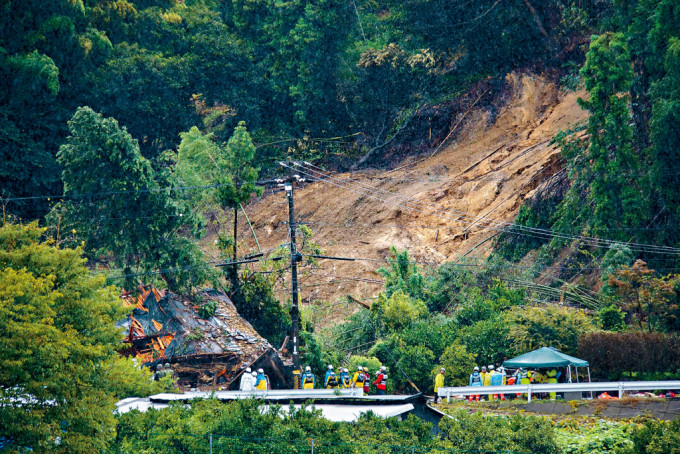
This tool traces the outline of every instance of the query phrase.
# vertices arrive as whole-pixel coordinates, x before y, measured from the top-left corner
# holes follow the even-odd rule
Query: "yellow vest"
[[[444,386],[444,375],[440,373],[436,375],[434,385],[434,392],[437,393],[439,388]]]

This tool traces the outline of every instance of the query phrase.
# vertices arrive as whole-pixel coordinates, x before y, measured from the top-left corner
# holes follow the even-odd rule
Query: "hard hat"
[[[445,372],[445,368],[443,366],[440,370],[441,372]]]
[[[479,371],[479,367],[477,366],[476,365],[473,369],[473,371]]]
[[[363,370],[362,366],[358,366],[357,368],[360,372],[361,371]]]
[[[166,368],[170,368],[170,364],[169,363],[165,363],[164,367]]]
[[[307,371],[311,371],[311,370],[310,366],[306,366],[305,369]]]
[[[257,372],[254,372],[254,371],[250,374],[254,377],[258,376],[257,375]]]
[[[494,370],[494,366],[493,365],[489,365],[488,368],[490,370]]]
[[[251,372],[251,368],[249,367],[247,367],[246,372],[249,373]]]
[[[505,372],[504,367],[500,366],[498,369],[498,372],[503,373]]]
[[[348,373],[349,372],[347,368],[345,368],[343,369],[345,373]]]
[[[329,364],[328,367],[329,370],[332,370],[333,368],[333,366]]]
[[[385,366],[381,366],[380,369],[380,370],[385,371],[386,369],[386,367]]]
[[[262,368],[259,368],[258,371],[258,373],[264,373],[264,372]]]
[[[486,366],[482,366],[482,370],[487,370],[487,367]]]

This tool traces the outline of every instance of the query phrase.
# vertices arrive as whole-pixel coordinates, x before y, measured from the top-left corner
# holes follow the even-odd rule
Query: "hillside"
[[[490,250],[490,239],[498,231],[480,224],[481,219],[490,218],[512,222],[522,202],[540,184],[549,179],[563,168],[557,150],[548,143],[556,133],[586,120],[587,114],[577,103],[577,98],[585,96],[585,92],[564,92],[540,75],[511,73],[507,77],[509,95],[493,119],[489,109],[481,108],[469,112],[451,141],[435,155],[417,161],[396,163],[387,171],[370,170],[336,175],[358,184],[370,185],[395,194],[389,197],[392,204],[379,201],[325,182],[316,182],[296,191],[296,216],[313,230],[315,240],[329,255],[381,259],[388,255],[390,246],[408,250],[419,261],[437,264],[464,256],[486,256]],[[382,263],[371,261],[343,262],[324,261],[320,268],[302,277],[302,296],[304,301],[319,299],[331,300],[349,294],[361,299],[371,298],[380,290],[379,276],[374,272]],[[266,196],[249,205],[247,211],[263,250],[274,247],[287,239],[287,207],[281,193]],[[402,195],[452,214],[418,212],[397,206],[403,202]],[[240,237],[254,251],[255,245],[248,227],[244,226]],[[454,212],[463,212],[474,220],[457,220]]]

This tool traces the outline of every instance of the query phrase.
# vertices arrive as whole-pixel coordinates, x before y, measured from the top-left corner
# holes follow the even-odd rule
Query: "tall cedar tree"
[[[584,225],[588,233],[604,238],[629,240],[631,229],[640,226],[648,217],[648,198],[644,193],[646,186],[640,168],[642,156],[638,155],[632,147],[632,132],[627,92],[630,88],[633,77],[629,51],[623,33],[608,33],[600,36],[593,36],[585,64],[581,71],[590,96],[588,100],[579,100],[580,104],[590,112],[588,124],[589,141],[585,147],[577,142],[563,142],[563,152],[569,163],[572,185],[559,209],[558,218],[555,226],[558,231],[573,231],[573,224],[580,218],[579,225]],[[582,202],[583,192],[587,195],[588,204]]]

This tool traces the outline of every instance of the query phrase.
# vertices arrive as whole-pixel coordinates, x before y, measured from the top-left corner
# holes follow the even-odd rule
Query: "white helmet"
[[[476,365],[473,369],[473,371],[479,372],[477,371],[479,371],[479,367],[477,366]]]
[[[349,372],[347,368],[345,368],[344,367],[343,372],[348,373]]]
[[[494,370],[494,366],[493,365],[489,365],[488,368],[490,370]]]
[[[254,377],[257,377],[257,372],[253,372],[250,374]]]
[[[362,366],[358,366],[357,369],[359,371],[363,371],[363,370]]]
[[[310,366],[306,366],[305,369],[305,371],[311,371],[311,370]]]
[[[381,366],[380,369],[381,371],[385,371],[386,370],[386,366]]]
[[[329,364],[328,367],[329,370],[332,370],[333,368],[333,366]]]
[[[443,366],[441,369],[440,367],[440,372],[445,372],[445,368]]]
[[[251,372],[251,368],[249,367],[247,367],[246,372],[249,373]]]
[[[504,367],[500,366],[498,369],[498,372],[503,373],[505,372]]]
[[[258,370],[258,374],[259,373],[263,374],[264,372],[265,371],[261,368],[259,368]]]

